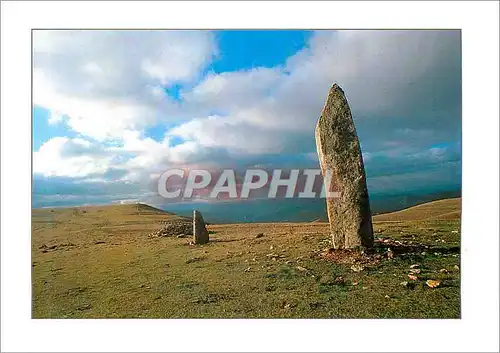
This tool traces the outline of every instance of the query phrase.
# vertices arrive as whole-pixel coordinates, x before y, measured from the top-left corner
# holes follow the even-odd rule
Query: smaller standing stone
[[[194,209],[193,214],[193,225],[194,243],[197,244],[203,244],[208,243],[209,239],[209,234],[206,228],[205,223],[202,217],[200,212]]]

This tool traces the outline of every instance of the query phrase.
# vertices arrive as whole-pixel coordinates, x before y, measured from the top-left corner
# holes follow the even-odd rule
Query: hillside
[[[378,257],[353,270],[350,262],[332,262],[321,255],[329,246],[328,224],[324,222],[292,223],[257,223],[209,225],[211,243],[198,246],[189,245],[189,238],[166,237],[149,238],[148,234],[161,227],[162,222],[184,218],[144,205],[119,205],[70,208],[34,209],[32,215],[32,272],[33,318],[274,318],[278,317],[299,318],[460,318],[460,220],[455,217],[460,214],[460,200],[444,200],[373,218]],[[412,282],[408,277],[411,265],[418,265],[418,279]],[[431,289],[424,283],[428,279],[439,280],[443,283],[439,288]],[[388,248],[395,253],[394,257],[387,257]]]
[[[438,200],[411,207],[403,210],[374,216],[373,219],[375,222],[380,221],[400,221],[409,220],[413,221],[436,220],[459,220],[461,215],[461,198],[454,198],[452,199]]]

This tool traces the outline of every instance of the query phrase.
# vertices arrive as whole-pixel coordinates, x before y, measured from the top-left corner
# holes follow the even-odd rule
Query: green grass
[[[416,247],[429,246],[424,252],[410,251],[367,267],[362,272],[352,272],[350,264],[336,264],[320,258],[317,254],[329,246],[328,225],[324,223],[290,223],[210,225],[210,243],[199,246],[188,245],[189,239],[177,238],[147,238],[148,234],[161,226],[159,221],[180,218],[143,205],[134,205],[32,210],[33,318],[460,318],[460,271],[455,266],[460,266],[459,201],[447,200],[420,206],[393,214],[374,216],[375,237],[399,240]],[[410,266],[419,263],[421,272],[412,290],[400,284],[408,278]],[[427,279],[442,280],[440,287],[432,289],[424,284]],[[49,247],[57,245],[54,249],[40,248],[44,244]],[[343,284],[335,280],[340,276],[344,278]],[[257,233],[264,233],[264,237],[256,238]]]

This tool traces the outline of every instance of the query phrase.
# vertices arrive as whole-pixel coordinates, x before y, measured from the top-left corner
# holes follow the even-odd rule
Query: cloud
[[[95,174],[104,174],[109,170],[113,157],[97,146],[92,144],[88,141],[79,138],[55,137],[41,145],[40,149],[33,154],[33,172],[47,176],[83,177]]]
[[[64,117],[64,115],[56,111],[51,111],[49,115],[48,122],[51,125],[57,124],[63,121]]]
[[[72,130],[98,140],[118,139],[123,131],[143,128],[163,119],[164,115],[178,110],[176,103],[161,94],[162,87],[181,82],[189,82],[196,79],[202,70],[216,53],[215,41],[212,33],[205,31],[74,31],[59,30],[54,31],[41,30],[34,32],[34,65],[33,72],[34,94],[33,99],[35,104],[68,116],[67,123]],[[60,119],[51,119],[54,123]]]
[[[206,145],[209,140],[223,147],[237,148],[232,140],[243,130],[248,132],[253,130],[257,133],[246,135],[240,145],[251,144],[250,152],[260,149],[273,153],[289,151],[300,143],[311,152],[315,149],[311,142],[314,127],[331,84],[336,81],[344,88],[364,144],[370,150],[382,149],[385,143],[410,143],[426,145],[433,141],[448,137],[460,138],[460,32],[454,31],[319,31],[312,36],[309,46],[292,57],[282,66],[269,69],[258,68],[251,70],[210,75],[192,90],[182,94],[186,105],[197,106],[201,114],[207,114],[211,108],[223,111],[228,115],[224,123],[219,119],[204,119],[203,131],[194,139]],[[398,140],[393,137],[401,129],[419,130],[415,138],[407,131],[405,139]],[[193,122],[188,122],[182,129],[190,139],[195,137],[188,127],[193,127]],[[421,136],[424,130],[428,136]],[[280,142],[283,136],[286,143]],[[220,133],[223,124],[224,133]]]
[[[316,163],[313,131],[331,83],[336,82],[343,87],[352,109],[368,169],[396,173],[394,160],[400,160],[443,161],[454,158],[446,147],[433,147],[437,142],[459,140],[461,136],[461,53],[459,31],[316,31],[304,48],[276,67],[217,73],[204,71],[217,54],[216,37],[207,31],[36,31],[34,38],[34,103],[51,110],[51,124],[65,124],[81,136],[75,139],[57,137],[48,141],[34,154],[35,172],[48,176],[103,178],[110,176],[125,180],[146,180],[167,167],[219,163],[262,164]],[[167,126],[163,137],[155,139],[146,136],[145,129],[155,126]],[[179,86],[179,99],[167,95],[168,87]]]

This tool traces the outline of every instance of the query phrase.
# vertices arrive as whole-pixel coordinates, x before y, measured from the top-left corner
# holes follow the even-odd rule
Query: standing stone
[[[202,217],[200,212],[194,209],[193,214],[193,227],[194,243],[197,244],[203,244],[208,243],[209,239],[209,234],[206,228],[205,223]]]
[[[343,91],[338,85],[334,84],[330,90],[324,107],[315,129],[315,136],[318,155],[323,177],[328,169],[332,174],[330,191],[335,191],[339,193],[338,197],[326,199],[329,222],[333,245],[335,249],[363,247],[369,248],[373,247],[373,231],[366,179],[363,161],[359,142],[349,106]]]

